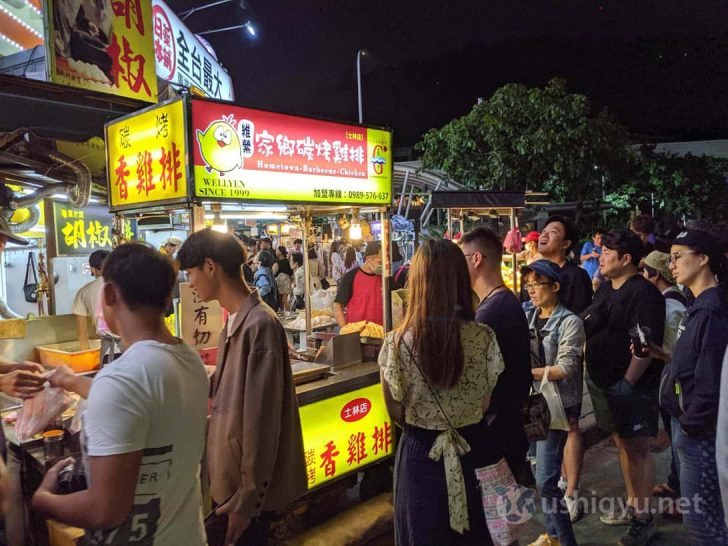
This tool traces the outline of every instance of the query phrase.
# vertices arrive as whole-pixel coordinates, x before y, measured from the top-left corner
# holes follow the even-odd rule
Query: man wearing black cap
[[[89,256],[89,263],[91,270],[91,274],[94,280],[86,284],[79,289],[75,297],[72,308],[72,312],[76,319],[77,328],[81,350],[89,349],[88,319],[91,318],[95,327],[96,324],[97,308],[99,301],[99,294],[103,284],[102,271],[103,263],[109,252],[102,250],[96,250]]]
[[[361,267],[353,270],[344,275],[339,282],[338,289],[334,304],[337,323],[342,327],[349,323],[369,321],[383,326],[382,278],[381,274],[382,268],[381,246],[379,242],[368,243],[364,256],[364,262]]]

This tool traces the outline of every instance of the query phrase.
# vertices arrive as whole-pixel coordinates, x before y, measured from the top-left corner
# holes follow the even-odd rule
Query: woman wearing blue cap
[[[582,389],[582,359],[585,334],[581,319],[558,302],[561,278],[559,265],[547,260],[537,260],[521,270],[524,285],[535,308],[528,316],[531,335],[532,372],[535,390],[539,390],[546,373],[546,380],[555,383],[568,420],[578,420],[581,411]],[[566,430],[550,429],[546,439],[536,443],[536,480],[542,499],[547,532],[539,537],[531,546],[575,545],[576,541],[565,499],[558,486],[569,425]]]

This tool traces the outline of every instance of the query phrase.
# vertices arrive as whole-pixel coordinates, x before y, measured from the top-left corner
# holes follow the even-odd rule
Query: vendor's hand
[[[25,361],[20,363],[16,363],[12,365],[13,370],[20,370],[32,372],[42,374],[46,372],[45,368],[41,364],[34,362],[29,361]]]
[[[219,507],[216,512],[219,515],[227,515],[227,527],[224,545],[234,545],[243,533],[247,530],[250,525],[252,518],[233,512],[229,512],[224,509],[224,507]]]
[[[46,378],[38,373],[22,370],[15,370],[0,376],[0,391],[10,396],[24,399],[31,398],[43,389]]]
[[[51,386],[61,388],[68,390],[68,385],[71,379],[73,379],[76,375],[74,371],[68,366],[63,365],[57,367],[53,373],[49,375],[48,380]]]
[[[36,498],[45,493],[56,494],[58,486],[58,476],[61,470],[73,461],[73,457],[68,457],[58,462],[46,472],[41,483],[33,497],[33,503],[36,504]]]

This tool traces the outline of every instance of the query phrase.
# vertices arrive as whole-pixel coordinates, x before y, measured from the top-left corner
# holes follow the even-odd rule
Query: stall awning
[[[525,204],[525,196],[524,192],[505,192],[483,191],[437,191],[431,193],[431,205],[433,208],[454,209],[483,209],[492,208],[496,209],[509,208],[524,208]]]
[[[393,176],[394,194],[396,198],[402,191],[405,179],[407,180],[407,191],[409,192],[412,187],[416,188],[425,193],[440,190],[448,190],[461,191],[466,189],[465,186],[450,179],[447,174],[442,171],[424,169],[421,161],[410,161],[406,162],[398,162],[394,163]]]
[[[82,141],[94,136],[103,137],[104,123],[146,106],[145,103],[108,94],[76,89],[61,85],[14,76],[0,74],[0,99],[3,105],[0,115],[0,130],[9,131],[22,127],[29,128],[43,138]]]

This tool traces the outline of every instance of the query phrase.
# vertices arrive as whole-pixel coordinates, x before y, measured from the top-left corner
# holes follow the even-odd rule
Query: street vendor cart
[[[312,221],[319,216],[335,217],[342,214],[375,215],[382,224],[383,288],[384,309],[389,306],[386,278],[391,274],[389,254],[389,226],[386,212],[392,201],[392,134],[386,129],[338,123],[247,108],[226,102],[184,96],[115,120],[106,126],[108,187],[110,210],[125,219],[186,210],[189,233],[206,227],[212,218],[213,228],[228,231],[228,221],[257,219],[293,225],[302,235],[305,250],[315,238]],[[341,336],[331,333],[314,336],[308,262],[304,259],[306,279],[305,335],[309,351],[293,364],[299,402],[310,491],[391,457],[394,451],[393,426],[384,404],[377,363],[363,358],[358,335]],[[181,311],[180,327],[183,339],[199,350],[214,350],[222,320],[214,321],[209,318],[221,310],[206,308],[203,316],[193,305]]]
[[[436,191],[431,193],[429,208],[434,209],[445,209],[447,213],[447,232],[453,240],[456,227],[464,234],[467,218],[475,218],[476,222],[481,222],[483,218],[489,218],[499,222],[504,217],[510,230],[518,227],[517,218],[517,213],[525,207],[525,192],[463,191]],[[508,255],[504,253],[503,269],[504,279],[509,287],[518,295],[518,260],[516,254]]]

